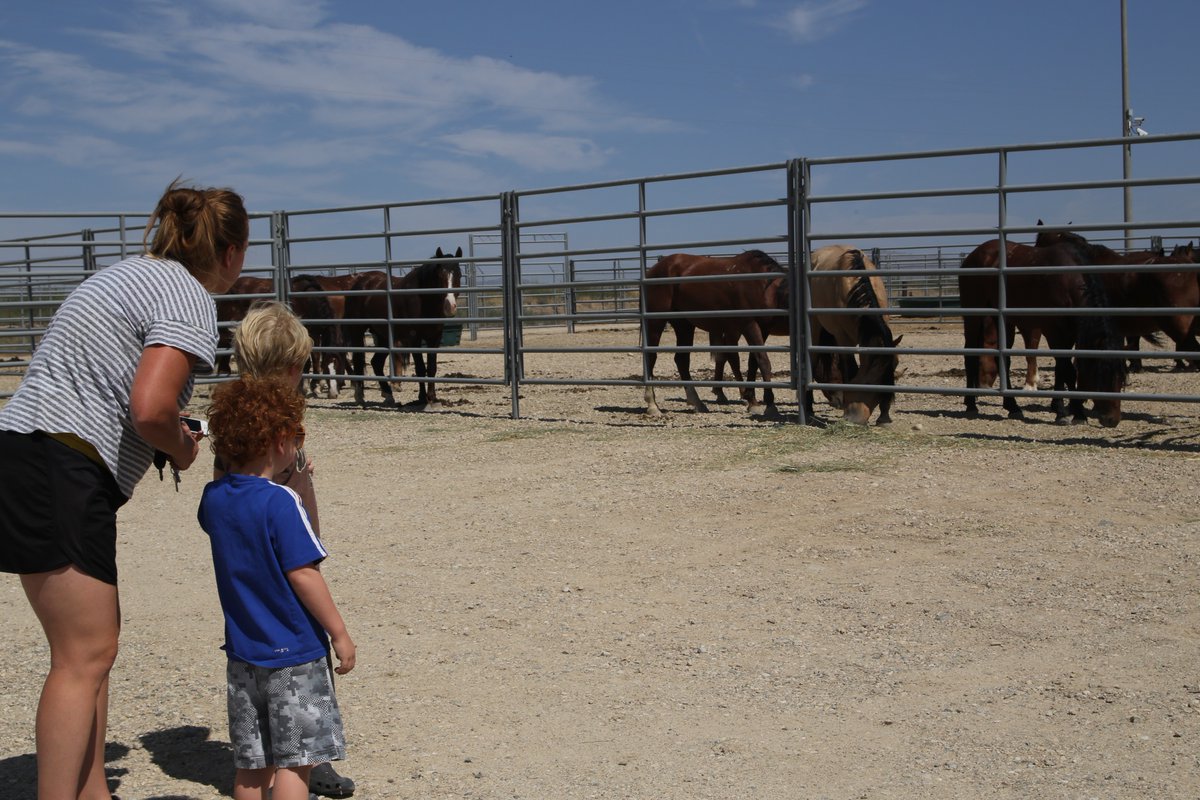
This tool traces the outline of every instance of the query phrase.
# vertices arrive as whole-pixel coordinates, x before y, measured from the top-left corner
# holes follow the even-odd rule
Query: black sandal
[[[309,788],[312,793],[332,798],[346,798],[352,796],[355,790],[355,785],[352,779],[338,774],[333,767],[332,763],[327,762],[316,766],[312,769],[309,779]]]

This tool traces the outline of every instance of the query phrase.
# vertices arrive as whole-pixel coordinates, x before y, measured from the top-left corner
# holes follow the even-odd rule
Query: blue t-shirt
[[[223,646],[229,658],[264,667],[275,668],[303,664],[327,654],[329,641],[323,628],[301,602],[288,580],[286,572],[325,559],[327,552],[313,530],[298,495],[289,488],[260,477],[229,473],[205,486],[198,512],[199,523],[210,537],[217,586],[225,622],[225,642]]]

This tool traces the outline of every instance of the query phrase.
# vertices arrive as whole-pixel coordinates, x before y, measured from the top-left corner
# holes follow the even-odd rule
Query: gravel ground
[[[680,388],[659,390],[666,418],[646,419],[640,387],[526,386],[517,421],[503,386],[440,386],[444,404],[424,411],[381,406],[373,389],[364,410],[343,399],[313,401],[308,428],[330,558],[325,571],[359,646],[359,668],[338,682],[352,755],[339,769],[357,781],[361,798],[1178,798],[1200,797],[1200,675],[1197,671],[1200,431],[1194,405],[1128,402],[1119,428],[1054,426],[1044,401],[1030,403],[1029,422],[1006,421],[995,399],[984,400],[978,421],[961,416],[961,398],[905,393],[897,398],[891,427],[811,429],[716,404],[703,416],[687,411]],[[119,553],[125,631],[113,678],[108,770],[124,800],[228,797],[233,773],[225,729],[221,625],[205,538],[193,519],[204,471],[185,473],[179,494],[151,475],[122,513]],[[48,654],[16,579],[0,582],[8,645],[0,656],[6,727],[0,742],[0,798],[33,799],[33,713]],[[526,376],[630,379],[641,372],[634,354],[538,354],[526,358]],[[960,386],[960,359],[905,357],[905,384]],[[502,375],[500,355],[446,352],[441,373],[483,379]],[[1197,394],[1197,374],[1169,373],[1160,361],[1129,388]],[[904,346],[957,347],[961,334],[911,325]],[[636,342],[636,332],[602,331],[573,339],[598,346]],[[561,347],[566,337],[545,334],[525,343]],[[660,359],[659,377],[675,377],[670,359]],[[784,414],[795,413],[794,398],[780,397]]]

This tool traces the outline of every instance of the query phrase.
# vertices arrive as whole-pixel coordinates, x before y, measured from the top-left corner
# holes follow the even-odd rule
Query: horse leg
[[[350,346],[355,349],[351,356],[351,373],[360,379],[353,381],[355,401],[358,405],[365,405],[364,388],[364,382],[361,378],[365,378],[365,353],[359,348],[363,348],[363,337],[351,337]]]
[[[1140,353],[1140,336],[1127,336],[1125,339],[1125,349],[1130,352],[1135,353]],[[1141,372],[1143,368],[1142,360],[1136,356],[1131,356],[1128,360],[1128,370],[1130,373]]]
[[[644,391],[644,398],[647,406],[645,414],[652,417],[662,416],[662,412],[657,403],[653,383],[653,373],[657,358],[657,352],[653,350],[645,350],[644,355],[645,373],[647,381]],[[656,319],[646,321],[646,346],[650,348],[658,347],[666,324],[666,320]]]
[[[691,383],[692,379],[690,373],[690,359],[691,353],[687,351],[676,352],[674,358],[681,381],[685,381],[684,388],[687,401],[696,413],[706,413],[708,409],[705,404],[701,401],[695,388]],[[692,347],[694,340],[695,326],[681,319],[671,321],[676,333],[677,345],[681,347]]]
[[[761,414],[766,411],[774,408],[774,401],[773,390],[769,385],[763,388],[763,404],[756,404],[752,388],[747,398],[747,409],[750,414]],[[753,365],[757,365],[765,383],[769,384],[773,379],[772,370],[767,352],[761,350],[752,352],[749,358],[748,371],[752,369]],[[754,347],[762,347],[765,343],[765,337],[760,326],[755,322],[751,322],[743,332],[748,344]]]
[[[384,364],[388,357],[387,351],[380,351],[373,354],[371,361],[372,368],[375,375],[379,380],[380,389],[386,405],[391,405],[395,403],[395,398],[389,382],[385,379]],[[376,346],[381,346],[377,342],[386,342],[386,339],[381,336],[376,338]]]
[[[727,335],[709,332],[709,345],[715,349],[711,354],[714,372],[713,380],[717,382],[724,381],[724,367],[728,364],[732,373],[739,382],[742,380],[739,359],[736,352],[728,352],[717,348],[729,344]],[[721,404],[729,403],[722,386],[712,386],[712,393],[717,402]]]
[[[964,396],[964,403],[966,416],[972,419],[977,418],[979,414],[976,395],[970,391],[980,389],[982,381],[982,370],[983,364],[979,355],[964,353],[964,373],[967,392]],[[964,349],[975,349],[983,346],[985,326],[984,318],[972,316],[963,316],[964,340]]]
[[[431,380],[436,377],[437,367],[437,355],[436,351],[431,351],[427,357],[427,376],[430,380],[427,391],[427,402],[430,404],[437,404],[438,400],[436,393],[436,383]],[[432,347],[437,345],[429,345]]]
[[[1015,397],[1008,395],[1003,397],[1002,406],[1007,412],[1009,419],[1018,420],[1024,419],[1024,414]],[[1010,356],[1002,353],[997,357],[997,375],[1005,375],[1005,382],[1008,388],[1011,388]],[[1005,323],[1005,347],[1011,347],[1016,333],[1016,326],[1011,323]]]
[[[1033,355],[1026,355],[1026,361],[1027,367],[1025,377],[1024,389],[1028,391],[1035,391],[1038,387],[1038,366],[1037,357]],[[1036,328],[1028,329],[1022,328],[1021,333],[1027,349],[1035,350],[1039,347],[1042,336],[1040,329]]]

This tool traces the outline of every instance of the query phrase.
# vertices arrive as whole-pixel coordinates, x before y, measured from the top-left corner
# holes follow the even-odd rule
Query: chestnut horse
[[[1005,273],[1006,306],[1004,340],[1011,345],[1016,328],[1041,331],[1053,349],[1120,350],[1123,343],[1111,316],[1100,314],[1077,315],[1021,313],[1020,308],[1103,308],[1110,305],[1102,282],[1096,275],[1080,272],[1038,273],[1019,270]],[[1127,375],[1124,359],[1092,356],[1072,358],[1061,356],[1055,357],[1055,391],[1122,392]],[[1000,302],[997,273],[1000,251],[999,240],[990,240],[979,246],[964,259],[962,269],[988,270],[988,274],[958,276],[962,308],[996,308]],[[1089,260],[1077,241],[1061,240],[1043,247],[1006,242],[1006,264],[1011,267],[1054,266],[1084,266]],[[998,344],[998,318],[991,315],[963,315],[965,348],[995,348]],[[1007,369],[1007,356],[995,358],[964,354],[967,389],[990,385],[995,370]],[[1087,416],[1082,398],[1072,398],[1065,405],[1062,398],[1054,398],[1051,404],[1059,424],[1086,422]],[[1120,398],[1094,398],[1095,413],[1103,426],[1112,427],[1120,422]],[[1011,419],[1021,419],[1024,414],[1013,396],[1004,396],[1003,405]],[[975,395],[969,394],[964,397],[968,417],[979,416]]]
[[[680,279],[734,275],[748,275],[742,280],[687,280],[646,284],[644,288],[644,307],[647,314],[678,313],[682,316],[646,318],[644,360],[647,382],[644,392],[648,416],[660,416],[662,412],[656,401],[653,377],[659,343],[668,323],[674,329],[677,347],[691,348],[697,328],[707,331],[713,340],[731,346],[744,336],[749,345],[761,347],[765,341],[764,329],[769,326],[768,320],[754,313],[768,309],[766,291],[773,278],[761,273],[783,273],[782,267],[762,250],[748,250],[736,256],[727,258],[680,253],[663,256],[646,273],[646,279]],[[706,412],[707,408],[690,382],[690,351],[675,352],[674,359],[690,406],[697,412]],[[749,358],[761,369],[764,381],[772,381],[771,364],[765,352],[755,350]],[[750,413],[760,413],[764,407],[754,402],[753,394],[743,390]],[[774,405],[773,391],[767,386],[762,400],[767,408]],[[729,311],[746,312],[738,315],[714,315]]]
[[[343,325],[350,348],[364,348],[365,332],[370,331],[376,348],[381,348],[372,356],[371,363],[386,403],[395,403],[392,387],[383,378],[383,366],[390,349],[407,348],[398,355],[401,367],[407,365],[411,353],[419,381],[418,405],[437,403],[436,383],[422,379],[436,377],[437,349],[441,342],[445,319],[453,317],[457,310],[457,292],[461,286],[461,266],[457,260],[463,256],[460,246],[453,257],[444,254],[440,246],[431,261],[412,268],[402,277],[393,277],[389,285],[387,274],[381,271],[360,272],[353,286],[354,293],[346,297],[345,319],[354,320]],[[361,350],[352,353],[352,372],[359,376],[365,375],[365,353]],[[356,381],[355,386],[356,403],[364,403],[363,381]]]

